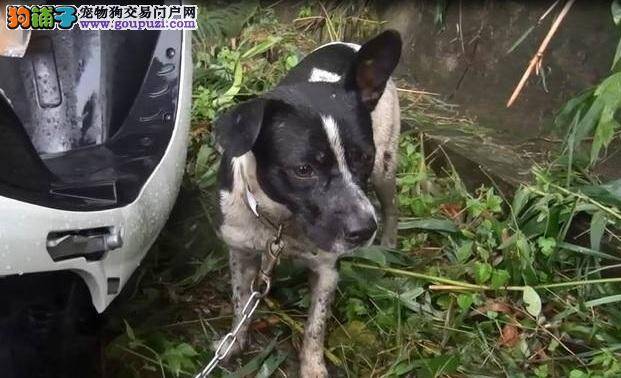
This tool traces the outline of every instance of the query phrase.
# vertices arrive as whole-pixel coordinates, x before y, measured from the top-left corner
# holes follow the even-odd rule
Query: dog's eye
[[[294,171],[295,175],[301,178],[307,178],[312,177],[312,176],[314,172],[312,167],[308,164],[303,164],[305,165],[300,165],[294,168]]]

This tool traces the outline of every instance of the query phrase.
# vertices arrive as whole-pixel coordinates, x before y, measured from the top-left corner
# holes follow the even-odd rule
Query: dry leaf
[[[519,331],[517,327],[511,324],[507,324],[503,327],[500,339],[500,345],[507,347],[512,347],[516,345],[520,340],[520,336]]]
[[[455,221],[461,222],[462,221],[461,217],[462,213],[462,205],[459,203],[448,203],[446,204],[441,204],[440,206],[440,210],[443,214],[452,219]]]
[[[512,309],[509,305],[503,302],[488,300],[486,304],[474,310],[475,314],[481,314],[479,313],[485,314],[490,311],[496,312],[498,313],[513,314],[514,311]]]
[[[271,317],[264,318],[251,323],[250,328],[251,330],[256,331],[262,332],[267,330],[273,326],[279,323],[280,319],[276,316],[269,316]]]

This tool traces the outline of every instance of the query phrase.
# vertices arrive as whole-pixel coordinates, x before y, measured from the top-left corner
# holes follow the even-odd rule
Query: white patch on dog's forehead
[[[349,47],[355,51],[358,51],[361,47],[361,45],[353,43],[336,41],[338,42],[331,42],[318,47],[317,48],[313,50],[313,52],[327,46],[334,45],[344,45],[348,47]]]
[[[336,158],[339,169],[344,179],[347,184],[353,184],[352,176],[347,163],[344,148],[340,136],[337,123],[332,116],[326,115],[322,115],[321,118],[323,127],[326,133],[331,148]]]
[[[333,72],[317,68],[313,68],[309,77],[308,82],[326,82],[333,83],[338,82],[341,78],[341,76]]]

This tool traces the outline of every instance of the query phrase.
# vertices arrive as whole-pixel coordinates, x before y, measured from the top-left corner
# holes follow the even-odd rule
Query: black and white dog
[[[378,226],[374,208],[364,191],[371,180],[382,207],[383,230],[381,240],[382,245],[394,246],[396,242],[397,214],[395,199],[395,176],[400,117],[396,88],[390,77],[399,60],[401,52],[401,38],[397,31],[387,30],[361,46],[348,43],[330,43],[315,50],[294,67],[274,90],[241,104],[219,117],[215,125],[216,139],[223,153],[219,174],[221,222],[219,229],[220,235],[230,248],[230,264],[236,324],[249,295],[251,283],[259,268],[260,254],[264,252],[266,243],[274,237],[275,230],[261,222],[259,214],[275,223],[285,225],[286,245],[284,255],[302,261],[312,272],[312,298],[300,357],[302,377],[327,377],[323,354],[323,345],[325,326],[338,278],[336,263],[338,258],[358,248],[373,243]],[[236,349],[242,348],[246,340],[246,329],[242,329]]]

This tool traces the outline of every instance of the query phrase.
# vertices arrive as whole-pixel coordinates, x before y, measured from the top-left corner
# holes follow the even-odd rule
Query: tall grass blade
[[[616,294],[618,295],[614,295],[603,297],[588,301],[584,303],[586,307],[593,307],[612,303],[621,302],[621,294]]]
[[[604,234],[607,222],[607,218],[604,212],[598,210],[592,217],[590,227],[590,239],[591,249],[596,251],[600,250],[601,240]]]
[[[614,256],[603,252],[584,247],[573,244],[566,242],[560,242],[556,245],[560,248],[588,256],[611,260],[616,261],[621,261],[621,257]]]

